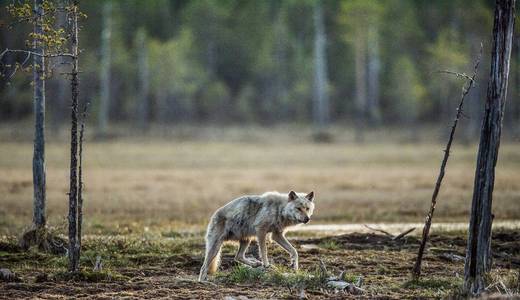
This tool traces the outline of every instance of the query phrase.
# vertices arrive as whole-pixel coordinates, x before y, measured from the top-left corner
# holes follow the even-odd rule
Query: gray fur
[[[276,242],[290,254],[293,268],[298,270],[298,253],[285,237],[285,232],[288,227],[309,222],[314,209],[314,193],[295,193],[291,191],[288,195],[275,192],[268,192],[261,195],[243,196],[233,200],[217,210],[212,216],[208,225],[206,236],[206,250],[205,259],[200,271],[199,281],[206,280],[208,274],[216,271],[220,261],[221,245],[226,241],[239,241],[240,245],[235,260],[241,263],[254,267],[260,266],[269,267],[265,242],[267,234],[272,233],[272,239]],[[246,258],[245,253],[250,243],[255,237],[258,241],[261,261],[251,258]]]

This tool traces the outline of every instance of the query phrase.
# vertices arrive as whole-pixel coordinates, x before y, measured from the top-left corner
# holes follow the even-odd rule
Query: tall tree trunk
[[[520,97],[520,38],[517,33],[516,44],[516,50],[515,57],[516,55],[515,80],[515,91],[513,95],[514,100],[515,98],[516,106],[516,111],[514,116],[513,117],[513,133],[517,135],[520,135],[520,102],[518,98]]]
[[[364,130],[366,114],[367,93],[366,58],[366,38],[362,30],[358,28],[355,34],[355,71],[356,89],[355,102],[356,106],[355,127],[356,127],[355,138],[356,142],[362,142],[364,139]]]
[[[146,32],[144,28],[140,28],[136,35],[136,47],[138,51],[137,65],[138,69],[138,83],[137,100],[138,102],[137,107],[138,107],[137,111],[138,117],[137,117],[140,129],[144,131],[148,129],[149,123],[149,76],[150,78],[149,69],[148,54],[147,41],[147,37]]]
[[[326,41],[326,36],[324,22],[322,5],[321,1],[317,1],[314,8],[314,25],[315,29],[314,48],[314,83],[313,90],[314,88],[313,115],[314,122],[318,131],[324,130],[328,124],[330,119],[329,114],[329,100],[327,86],[328,83],[327,72]]]
[[[71,83],[71,119],[70,174],[69,203],[69,213],[68,217],[69,225],[69,249],[68,253],[69,261],[69,271],[76,272],[79,270],[79,259],[80,253],[79,240],[78,236],[81,234],[77,228],[81,226],[78,221],[78,176],[77,172],[78,168],[78,122],[79,108],[78,101],[79,91],[78,87],[79,83],[78,74],[78,53],[78,0],[74,0],[71,10],[71,43],[73,59],[72,60]]]
[[[491,250],[492,206],[492,198],[495,175],[495,168],[498,158],[501,132],[507,89],[515,15],[515,0],[497,0],[495,10],[490,78],[488,84],[487,97],[482,125],[475,177],[465,267],[465,277],[464,288],[472,294],[480,294],[485,288],[485,274],[490,271],[492,259]]]
[[[46,215],[45,211],[46,199],[46,183],[45,160],[45,67],[45,62],[43,41],[39,37],[43,35],[43,17],[44,13],[43,4],[43,0],[34,0],[34,11],[35,15],[34,32],[35,36],[33,42],[34,52],[40,55],[33,55],[34,107],[35,134],[34,139],[33,168],[33,183],[34,191],[33,224],[35,228],[40,229],[45,228],[46,222]]]
[[[110,76],[111,64],[111,49],[110,45],[112,26],[112,2],[107,0],[103,6],[103,27],[101,35],[101,50],[100,73],[100,101],[99,106],[98,127],[99,135],[103,136],[106,135],[109,120],[110,102],[110,88],[111,80]]]
[[[367,116],[371,125],[379,125],[381,121],[380,100],[379,102],[380,92],[380,73],[381,65],[379,49],[379,35],[378,28],[374,25],[370,25],[368,32],[368,63],[367,74],[368,72],[367,91],[368,98],[366,112],[367,110]]]

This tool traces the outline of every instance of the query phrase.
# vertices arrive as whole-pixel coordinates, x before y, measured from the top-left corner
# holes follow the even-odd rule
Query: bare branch
[[[25,53],[31,55],[39,56],[47,58],[60,57],[68,57],[72,58],[74,57],[73,54],[68,53],[48,54],[42,54],[32,51],[28,50],[14,49],[10,49],[6,48],[1,54],[0,52],[0,59],[2,59],[4,55],[10,52],[17,53]]]
[[[437,197],[445,174],[445,170],[449,156],[451,147],[458,122],[462,115],[463,107],[466,96],[474,85],[479,65],[481,60],[483,47],[481,42],[480,52],[476,60],[471,78],[464,74],[448,71],[446,72],[449,74],[454,74],[462,77],[467,80],[467,87],[463,88],[459,104],[456,110],[456,115],[452,125],[448,141],[445,149],[443,158],[432,196],[430,208],[426,218],[423,230],[422,239],[415,264],[412,273],[413,277],[417,278],[420,276],[422,259],[428,238],[434,212],[437,201]]]
[[[371,227],[365,224],[364,226],[369,229],[374,231],[382,233],[388,236],[393,237],[393,235],[388,232],[381,229]]]
[[[470,76],[465,73],[461,73],[448,70],[439,70],[434,72],[435,73],[442,73],[446,74],[455,75],[457,77],[462,78],[466,80],[472,81],[474,80],[472,76]]]
[[[397,241],[401,239],[407,235],[415,230],[415,227],[414,227],[412,228],[411,228],[403,232],[396,236],[391,240],[396,241]]]

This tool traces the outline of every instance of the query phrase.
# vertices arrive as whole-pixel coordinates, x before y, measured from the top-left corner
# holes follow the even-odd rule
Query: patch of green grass
[[[324,240],[318,244],[318,246],[325,249],[334,251],[335,250],[340,250],[341,248],[341,244],[334,240]]]
[[[230,272],[217,274],[217,281],[229,283],[260,283],[291,288],[303,288],[313,290],[321,288],[326,288],[326,278],[318,271],[310,272],[302,270],[295,272],[286,268],[274,266],[266,270],[262,268],[253,268],[243,265],[237,265]]]
[[[441,290],[451,290],[459,287],[462,283],[462,279],[454,277],[446,278],[442,277],[434,277],[432,278],[423,278],[411,280],[404,283],[402,287],[409,289],[420,289]]]
[[[130,279],[129,277],[123,275],[116,272],[110,270],[96,271],[90,271],[85,269],[78,272],[58,272],[51,277],[55,281],[71,281],[94,282],[105,282],[126,281]]]
[[[233,283],[252,283],[265,280],[267,277],[267,273],[260,268],[252,268],[244,265],[240,265],[235,267],[227,274],[219,273],[217,276],[218,279],[228,282]]]

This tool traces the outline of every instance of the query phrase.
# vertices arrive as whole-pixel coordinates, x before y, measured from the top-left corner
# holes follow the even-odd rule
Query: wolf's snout
[[[306,216],[303,221],[303,223],[307,224],[310,220],[310,218]]]

